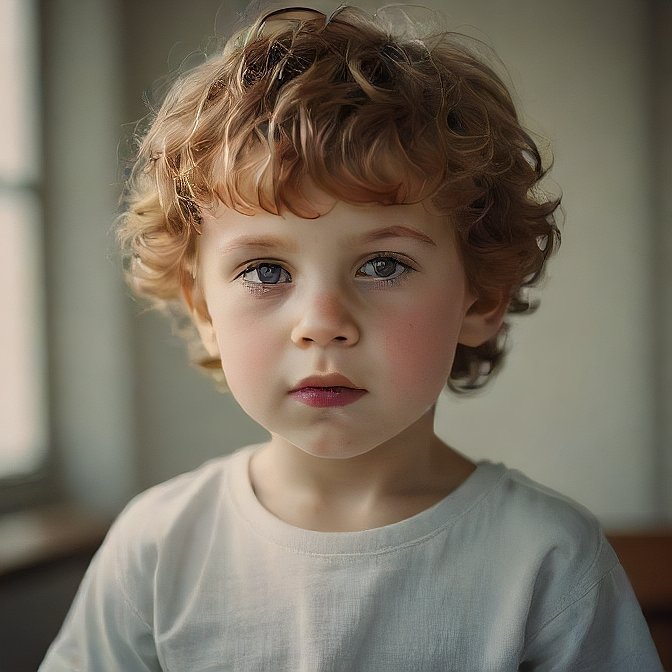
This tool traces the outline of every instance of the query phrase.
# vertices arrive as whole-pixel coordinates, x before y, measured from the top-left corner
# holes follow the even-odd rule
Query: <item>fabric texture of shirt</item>
[[[381,672],[438,671],[469,672],[558,671],[659,672],[662,667],[627,576],[593,516],[576,503],[499,464],[483,461],[460,487],[432,507],[398,523],[358,532],[316,532],[289,525],[266,510],[257,499],[248,476],[252,445],[153,488],[135,498],[116,521],[88,569],[62,629],[40,667],[40,672],[85,671],[126,671],[213,672],[222,670],[290,672]]]

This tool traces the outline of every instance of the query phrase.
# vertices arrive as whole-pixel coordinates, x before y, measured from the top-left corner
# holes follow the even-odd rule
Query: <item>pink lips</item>
[[[304,379],[297,384],[289,393],[294,399],[311,407],[334,407],[343,406],[353,403],[366,394],[366,390],[358,388],[347,378],[339,374],[330,374],[323,376],[315,376]]]

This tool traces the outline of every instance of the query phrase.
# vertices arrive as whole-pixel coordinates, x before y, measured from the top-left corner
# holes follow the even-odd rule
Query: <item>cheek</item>
[[[438,395],[444,387],[449,376],[453,361],[461,322],[461,315],[458,308],[436,310],[437,303],[430,302],[426,305],[417,305],[386,325],[386,356],[390,364],[393,383],[392,388],[398,390],[400,396],[412,394],[424,397],[428,395]]]
[[[227,325],[214,318],[213,323],[215,327],[219,349],[222,360],[222,367],[229,387],[236,398],[241,397],[240,401],[261,384],[268,380],[268,374],[277,358],[277,350],[272,341],[273,333],[260,324],[258,320],[242,319],[231,320]]]

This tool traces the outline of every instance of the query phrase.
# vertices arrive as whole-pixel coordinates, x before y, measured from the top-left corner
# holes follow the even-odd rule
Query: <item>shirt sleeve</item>
[[[130,593],[125,580],[133,570],[139,569],[143,554],[134,553],[130,547],[127,530],[117,521],[90,564],[60,632],[48,651],[38,672],[102,672],[122,670],[126,672],[157,672],[162,669],[157,656],[151,624],[151,575],[137,574],[136,588]]]
[[[663,672],[662,666],[637,600],[621,564],[617,564],[593,584],[576,596],[533,635],[526,648],[524,660],[519,669],[523,672],[605,671],[614,672]]]

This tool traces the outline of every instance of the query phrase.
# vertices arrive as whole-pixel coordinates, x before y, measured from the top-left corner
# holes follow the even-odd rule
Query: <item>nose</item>
[[[358,342],[360,334],[359,329],[350,310],[346,306],[343,298],[338,292],[330,291],[325,291],[306,298],[299,307],[299,317],[291,333],[291,340],[300,347],[306,347],[313,344],[323,347],[330,345],[351,346]]]

